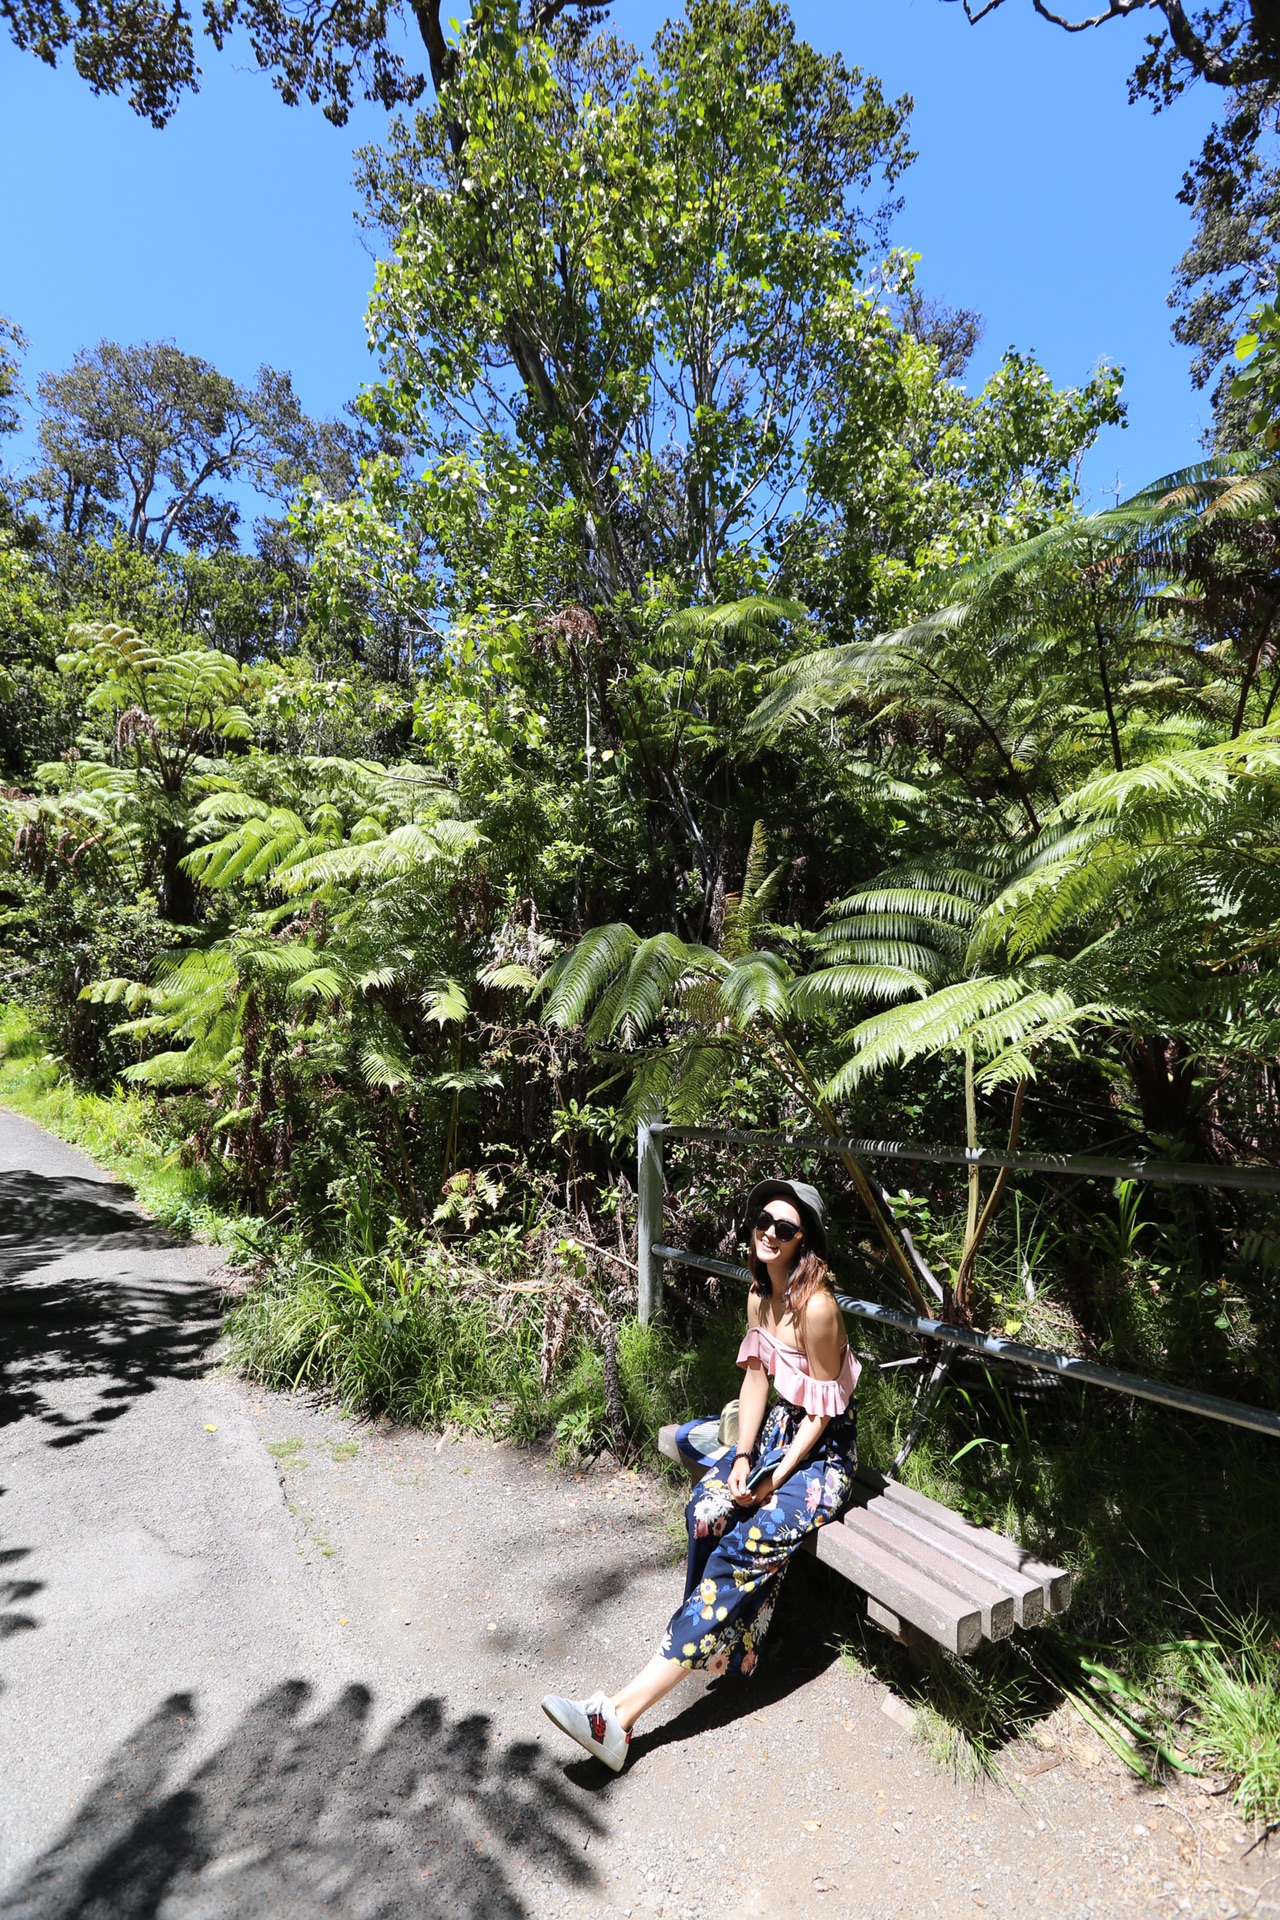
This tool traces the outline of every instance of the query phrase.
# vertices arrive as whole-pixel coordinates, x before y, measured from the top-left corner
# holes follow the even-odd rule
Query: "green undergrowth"
[[[458,1249],[433,1241],[380,1255],[337,1249],[326,1259],[297,1240],[280,1242],[261,1262],[259,1278],[226,1322],[229,1354],[243,1370],[270,1387],[321,1392],[353,1411],[433,1428],[449,1425],[526,1443],[550,1434],[565,1460],[610,1449],[630,1457],[654,1456],[658,1426],[695,1406],[721,1404],[732,1364],[724,1336],[685,1342],[663,1323],[642,1328],[633,1316],[613,1321],[621,1432],[609,1404],[607,1365],[599,1318],[588,1315],[562,1331],[549,1365],[544,1300],[483,1265],[483,1240]]]
[[[78,1089],[21,1008],[0,1004],[0,1103],[84,1152],[131,1187],[141,1205],[160,1223],[178,1235],[197,1233],[213,1241],[234,1237],[235,1223],[218,1201],[206,1170],[181,1164],[185,1131],[154,1099],[118,1088],[105,1095]]]
[[[1280,1824],[1280,1641],[1271,1623],[1256,1615],[1233,1623],[1218,1643],[1186,1650],[1183,1657],[1187,1669],[1185,1687],[1192,1705],[1190,1739],[1191,1752],[1204,1765],[1227,1774],[1235,1786],[1237,1804],[1245,1817]]]

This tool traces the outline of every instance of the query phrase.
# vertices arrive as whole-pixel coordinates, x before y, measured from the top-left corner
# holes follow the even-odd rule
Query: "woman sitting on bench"
[[[848,1346],[826,1263],[827,1246],[821,1196],[806,1184],[775,1179],[755,1186],[748,1198],[750,1290],[746,1333],[737,1360],[743,1370],[736,1451],[724,1450],[696,1488],[685,1510],[689,1549],[684,1602],[672,1618],[658,1652],[617,1696],[599,1694],[581,1703],[548,1694],[541,1705],[557,1726],[616,1772],[623,1768],[634,1723],[694,1669],[748,1675],[755,1669],[772,1614],[781,1576],[806,1535],[838,1514],[851,1495],[856,1462],[854,1391],[860,1369]],[[779,1397],[769,1405],[771,1377]]]

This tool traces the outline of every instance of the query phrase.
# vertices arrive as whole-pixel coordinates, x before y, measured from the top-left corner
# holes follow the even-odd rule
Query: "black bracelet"
[[[736,1464],[738,1460],[745,1460],[750,1463],[752,1456],[750,1452],[737,1451],[734,1456],[732,1464]]]

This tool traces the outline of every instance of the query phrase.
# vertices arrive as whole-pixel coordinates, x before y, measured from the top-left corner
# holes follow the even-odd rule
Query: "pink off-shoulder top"
[[[748,1330],[736,1358],[739,1366],[745,1368],[751,1359],[758,1359],[773,1380],[780,1397],[811,1415],[832,1418],[844,1413],[855,1390],[861,1367],[846,1343],[837,1379],[829,1381],[819,1380],[810,1375],[807,1357],[802,1351],[779,1342],[763,1328]]]

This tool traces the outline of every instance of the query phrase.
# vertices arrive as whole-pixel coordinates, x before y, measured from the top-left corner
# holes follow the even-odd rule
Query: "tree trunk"
[[[172,924],[193,925],[197,916],[197,899],[195,883],[181,864],[188,851],[185,833],[179,826],[164,829],[160,839],[161,867],[159,901],[161,916]]]
[[[1215,1157],[1203,1126],[1203,1097],[1194,1085],[1187,1050],[1182,1042],[1159,1034],[1133,1037],[1123,1049],[1123,1059],[1135,1085],[1145,1130],[1152,1136],[1164,1136],[1187,1144],[1197,1160]]]

